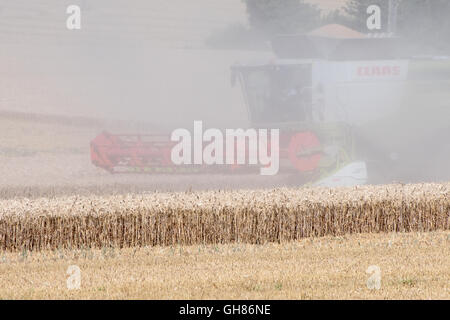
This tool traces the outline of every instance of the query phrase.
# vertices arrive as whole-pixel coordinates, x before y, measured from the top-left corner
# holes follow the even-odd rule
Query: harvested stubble
[[[133,194],[101,197],[97,196],[6,200],[0,201],[0,250],[39,250],[44,249],[102,247],[110,246],[121,247],[156,245],[171,245],[212,244],[236,242],[252,243],[279,242],[289,241],[312,236],[339,235],[349,233],[430,231],[450,229],[450,183],[440,184],[393,185],[330,189],[326,188],[311,188],[238,191],[215,191],[176,193]]]

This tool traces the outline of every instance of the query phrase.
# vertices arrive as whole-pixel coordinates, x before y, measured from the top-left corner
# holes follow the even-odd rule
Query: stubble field
[[[337,237],[310,238],[281,244],[252,245],[242,244],[129,248],[120,250],[108,248],[97,250],[56,250],[37,253],[31,252],[5,253],[0,256],[0,298],[5,299],[233,299],[450,299],[450,232],[441,231],[428,233],[405,233],[365,234]],[[69,266],[79,267],[81,283],[78,289],[67,289],[73,275]],[[376,287],[377,278],[380,286]]]

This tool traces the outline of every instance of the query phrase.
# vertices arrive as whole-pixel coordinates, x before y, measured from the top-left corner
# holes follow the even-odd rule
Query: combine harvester
[[[330,186],[349,186],[365,184],[368,180],[366,160],[359,150],[358,128],[363,127],[367,122],[388,115],[399,105],[404,94],[409,62],[403,58],[397,48],[397,38],[373,38],[339,25],[327,25],[305,35],[289,35],[277,37],[271,42],[276,58],[268,63],[258,64],[236,65],[231,68],[231,84],[240,83],[248,112],[249,122],[252,128],[280,129],[280,172],[295,174],[297,183]],[[248,172],[251,166],[178,166],[171,163],[170,152],[174,144],[168,135],[115,135],[104,132],[91,142],[91,159],[93,164],[112,173],[126,172],[155,173],[221,172],[220,168],[229,172]]]

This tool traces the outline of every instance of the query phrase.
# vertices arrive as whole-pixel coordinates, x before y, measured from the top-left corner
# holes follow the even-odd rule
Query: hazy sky
[[[212,122],[223,121],[246,123],[246,115],[239,88],[232,89],[230,85],[230,67],[233,63],[251,61],[256,56],[270,55],[249,52],[219,51],[205,48],[204,39],[214,31],[236,23],[246,24],[245,5],[239,0],[199,0],[186,2],[182,0],[122,1],[117,0],[69,1],[50,1],[2,0],[0,6],[0,40],[2,44],[0,71],[6,76],[1,78],[0,109],[113,118],[173,123],[196,119]],[[82,11],[82,30],[70,31],[66,29],[66,5],[80,4]]]

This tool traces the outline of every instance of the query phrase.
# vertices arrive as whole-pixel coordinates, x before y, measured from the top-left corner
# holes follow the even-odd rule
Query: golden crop
[[[207,191],[201,192],[134,194],[109,196],[78,196],[54,198],[0,200],[0,250],[37,250],[61,248],[77,248],[114,246],[122,248],[135,246],[211,244],[239,242],[255,244],[270,242],[284,242],[312,236],[339,235],[349,233],[430,231],[450,229],[450,183],[440,184],[391,185],[355,187],[351,188],[311,188],[227,191]]]

